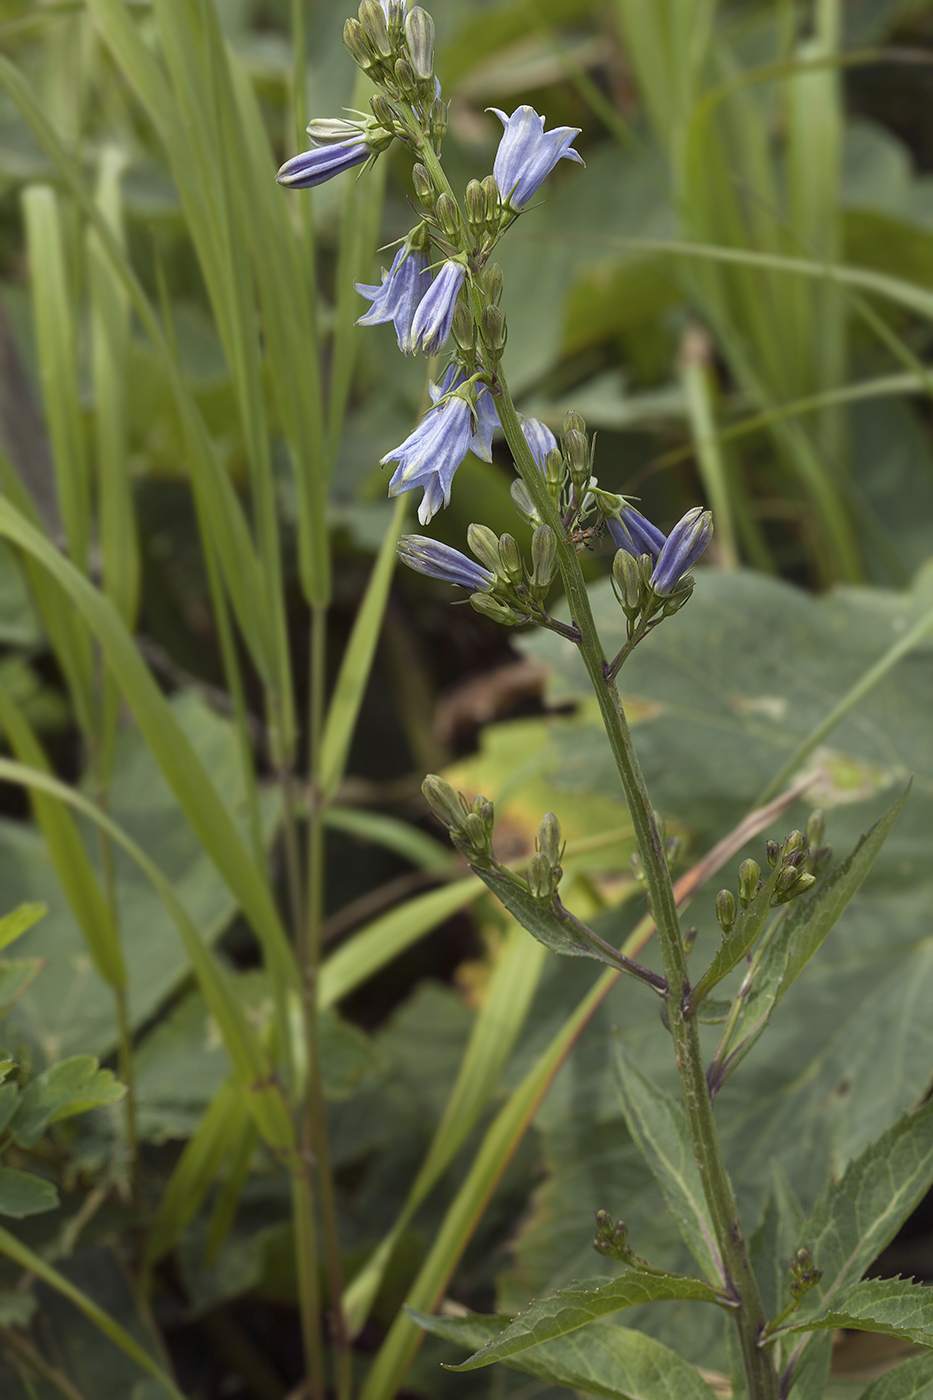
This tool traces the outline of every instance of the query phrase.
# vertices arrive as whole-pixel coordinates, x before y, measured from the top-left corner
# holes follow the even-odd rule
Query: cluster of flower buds
[[[422,785],[422,792],[435,815],[448,831],[453,845],[470,861],[488,862],[492,854],[492,836],[494,820],[494,807],[492,802],[482,796],[477,796],[471,804],[444,779],[432,774],[426,777]]]
[[[788,903],[809,891],[831,858],[831,847],[820,844],[825,830],[825,820],[822,812],[818,810],[812,813],[804,833],[793,829],[782,843],[771,839],[766,842],[766,855],[770,869],[776,872],[770,903],[773,908]],[[737,897],[724,888],[715,899],[717,917],[724,936],[731,934],[739,908],[745,910],[762,887],[760,864],[752,859],[746,859],[739,867]]]
[[[564,848],[559,820],[553,812],[548,812],[541,821],[536,842],[536,850],[529,863],[526,875],[529,890],[534,898],[548,903],[557,891],[563,873],[561,864]]]
[[[797,1250],[792,1264],[790,1268],[790,1293],[796,1303],[809,1291],[818,1284],[822,1276],[822,1270],[814,1266],[812,1254],[809,1248],[802,1248]]]
[[[414,535],[403,536],[398,545],[398,555],[411,569],[470,591],[470,604],[481,614],[510,627],[535,620],[559,629],[563,626],[549,618],[543,605],[557,569],[557,547],[553,531],[546,525],[539,526],[532,537],[530,559],[524,558],[517,542],[510,534],[496,535],[488,526],[472,524],[467,531],[468,543],[477,563],[457,550],[427,537]]]
[[[649,1265],[647,1260],[637,1255],[628,1243],[628,1227],[623,1220],[614,1221],[608,1211],[600,1210],[596,1212],[596,1233],[593,1243],[593,1248],[602,1255],[619,1261],[631,1268],[649,1272],[658,1272]]]

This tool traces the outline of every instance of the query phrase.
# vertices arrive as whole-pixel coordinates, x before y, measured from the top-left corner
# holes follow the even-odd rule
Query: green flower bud
[[[679,582],[675,590],[672,594],[665,596],[662,611],[662,616],[667,617],[674,615],[688,602],[694,590],[694,580],[692,575],[687,574]]]
[[[507,327],[504,314],[498,306],[488,305],[483,309],[481,324],[482,328],[483,340],[493,360],[498,361],[503,354],[507,339]]]
[[[777,863],[781,850],[779,843],[773,839],[769,839],[766,843],[766,855],[770,869],[774,869]]]
[[[552,867],[559,867],[561,859],[562,835],[559,820],[553,812],[549,812],[542,818],[538,832],[538,849],[545,856]]]
[[[383,58],[390,58],[393,52],[393,46],[389,37],[385,13],[377,0],[362,0],[359,9],[359,23],[375,54]]]
[[[472,315],[466,303],[462,299],[457,301],[454,310],[451,325],[451,332],[458,347],[468,354],[472,354],[475,343],[474,324]]]
[[[374,66],[375,58],[360,22],[351,18],[345,22],[343,38],[345,46],[350,56],[360,69],[366,72]]]
[[[805,843],[811,850],[821,845],[825,831],[825,817],[822,809],[816,809],[811,814],[807,822],[805,832]]]
[[[435,28],[433,19],[423,8],[416,7],[407,13],[405,21],[405,41],[410,63],[415,75],[422,80],[433,78]]]
[[[531,548],[532,570],[530,581],[532,588],[542,593],[548,589],[556,571],[557,565],[557,540],[549,525],[541,525],[534,531]]]
[[[793,1264],[790,1269],[790,1290],[793,1300],[798,1301],[822,1279],[822,1270],[814,1266],[811,1251],[805,1247],[796,1252]]]
[[[510,626],[515,626],[526,619],[519,617],[506,605],[491,597],[486,593],[475,593],[470,595],[469,600],[475,611],[503,625]]]
[[[731,891],[724,889],[718,893],[716,900],[716,915],[724,935],[728,936],[734,925],[737,911],[736,900]]]
[[[463,824],[466,815],[463,803],[449,783],[439,775],[429,774],[422,783],[422,792],[431,809],[444,826],[454,831],[459,831]]]
[[[425,207],[431,209],[434,205],[435,194],[433,183],[427,169],[419,163],[413,167],[412,174],[413,185],[418,198]]]
[[[483,275],[483,288],[489,303],[496,305],[500,301],[504,282],[501,266],[497,263],[489,263]]]
[[[565,474],[564,458],[559,448],[554,448],[549,451],[545,460],[545,478],[550,494],[556,499],[563,487]]]
[[[446,134],[449,118],[448,106],[442,99],[438,98],[432,103],[430,115],[430,131],[436,143],[440,143]]]
[[[516,584],[522,582],[524,575],[524,570],[520,551],[516,540],[510,534],[504,534],[499,541],[498,552],[501,563],[500,570],[511,583]]]
[[[805,848],[807,844],[803,833],[796,829],[788,834],[783,843],[782,848],[782,852],[785,858],[791,853]]]
[[[573,429],[564,434],[563,443],[564,453],[572,478],[575,483],[586,480],[590,475],[589,446],[585,433],[578,430]]]
[[[510,485],[510,496],[518,512],[525,521],[533,526],[540,526],[540,517],[530,493],[526,485],[520,478],[515,478]]]
[[[488,232],[493,233],[498,231],[501,214],[501,201],[500,194],[496,180],[493,175],[488,175],[481,181],[484,194],[484,206],[485,224]]]
[[[638,562],[629,552],[619,549],[616,554],[612,566],[613,578],[618,588],[621,605],[627,616],[633,619],[641,609],[642,591],[642,579]]]
[[[572,410],[566,414],[564,422],[563,429],[565,435],[571,432],[578,432],[585,435],[586,429],[586,425],[584,420],[580,414]]]
[[[478,180],[472,178],[467,185],[464,200],[467,220],[471,229],[475,233],[485,229],[485,198],[482,186]]]
[[[472,807],[473,812],[483,820],[491,834],[494,821],[494,804],[484,796],[478,795],[474,800]]]
[[[742,863],[739,870],[738,893],[739,903],[743,909],[747,908],[756,894],[761,872],[760,867],[756,861],[749,859]]]
[[[467,540],[470,550],[479,561],[499,577],[505,577],[503,571],[499,553],[499,539],[490,528],[481,524],[471,524],[467,531]]]
[[[789,866],[782,869],[777,879],[771,901],[774,907],[791,901],[806,893],[816,882],[815,877],[807,872]]]
[[[526,876],[529,890],[533,897],[539,900],[545,900],[550,899],[552,892],[552,877],[551,866],[546,856],[538,851],[529,862]]]
[[[473,853],[477,855],[489,853],[490,845],[489,833],[483,819],[473,812],[469,812],[464,818],[460,834],[462,843]]]
[[[435,213],[442,230],[449,239],[456,240],[461,236],[461,217],[456,201],[445,192],[439,195],[435,207]]]

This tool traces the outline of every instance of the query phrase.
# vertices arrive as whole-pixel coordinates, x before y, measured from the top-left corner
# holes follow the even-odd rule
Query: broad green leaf
[[[686,1114],[680,1102],[661,1090],[640,1071],[620,1045],[617,1056],[617,1072],[621,1105],[629,1131],[659,1183],[670,1211],[676,1221],[686,1244],[708,1278],[722,1282],[723,1268],[690,1137]]]
[[[862,1393],[861,1400],[933,1400],[933,1356],[923,1355],[905,1360],[869,1385]]]
[[[686,1299],[722,1304],[722,1296],[701,1280],[669,1275],[652,1275],[629,1270],[608,1284],[602,1279],[584,1280],[547,1298],[535,1301],[481,1350],[453,1369],[470,1370],[505,1360],[528,1349],[575,1331],[611,1314],[640,1304],[663,1300]]]
[[[746,908],[741,911],[729,935],[724,938],[710,966],[701,978],[694,991],[693,998],[697,1004],[742,960],[755,944],[771,911],[771,900],[780,868],[778,864]]]
[[[6,947],[40,921],[48,912],[47,905],[34,902],[22,904],[0,919],[0,949]]]
[[[765,1029],[772,1013],[827,937],[864,881],[900,814],[909,794],[909,788],[860,841],[856,848],[839,867],[818,884],[811,897],[803,899],[793,906],[778,934],[769,944],[748,996],[743,1001],[733,1040],[734,1046],[742,1045],[743,1055]]]
[[[59,1203],[58,1192],[52,1183],[37,1175],[0,1165],[0,1213],[19,1219],[56,1208]]]
[[[652,1338],[625,1328],[594,1323],[584,1333],[553,1339],[504,1362],[512,1368],[593,1396],[607,1397],[611,1400],[712,1400],[714,1393],[695,1368]],[[434,1335],[475,1348],[484,1346],[502,1330],[503,1318],[468,1317],[463,1319],[443,1318],[412,1312],[413,1320]]]
[[[882,1333],[933,1349],[933,1289],[926,1285],[899,1278],[865,1280],[837,1295],[830,1309],[793,1315],[781,1330],[791,1333],[840,1328]]]
[[[857,1282],[868,1265],[881,1253],[933,1182],[933,1102],[929,1102],[913,1114],[905,1115],[849,1165],[841,1180],[834,1182],[817,1202],[811,1216],[798,1235],[798,1247],[810,1248],[823,1277],[814,1292],[825,1306],[838,1303],[842,1291]]]
[[[20,1147],[31,1148],[52,1123],[122,1099],[127,1087],[115,1080],[112,1070],[100,1070],[98,1060],[92,1056],[76,1056],[52,1065],[29,1082],[21,1093],[18,1108],[11,1124],[14,1139]]]

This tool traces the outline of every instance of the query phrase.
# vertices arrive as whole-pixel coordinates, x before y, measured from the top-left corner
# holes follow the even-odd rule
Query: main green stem
[[[497,410],[510,450],[542,520],[550,526],[556,539],[559,565],[572,618],[582,635],[578,646],[597,698],[606,731],[623,786],[644,867],[668,985],[670,1024],[693,1147],[719,1248],[724,1284],[738,1305],[734,1312],[750,1400],[778,1400],[778,1379],[769,1356],[758,1345],[766,1320],[745,1246],[732,1185],[724,1163],[704,1070],[696,1016],[690,1006],[688,967],[672,883],[662,841],[614,679],[607,678],[608,666],[596,627],[579,561],[540,471],[528,447],[506,384],[500,375]]]

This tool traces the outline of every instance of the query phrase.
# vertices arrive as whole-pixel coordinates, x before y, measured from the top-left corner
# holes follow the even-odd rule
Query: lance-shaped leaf
[[[617,1079],[623,1111],[629,1132],[658,1181],[669,1209],[677,1223],[684,1241],[707,1276],[719,1282],[724,1279],[724,1273],[712,1223],[709,1217],[701,1179],[694,1155],[685,1111],[680,1103],[661,1090],[638,1070],[620,1046],[616,1058]]]
[[[540,1344],[568,1334],[613,1313],[644,1303],[664,1300],[687,1299],[723,1304],[723,1297],[702,1280],[670,1274],[648,1274],[630,1270],[608,1283],[602,1278],[584,1280],[543,1299],[535,1301],[514,1319],[506,1329],[453,1370],[472,1370],[506,1359]]]
[[[570,1389],[612,1400],[713,1400],[714,1392],[695,1368],[662,1344],[644,1334],[616,1326],[595,1323],[582,1334],[556,1338],[506,1360],[508,1367]],[[410,1310],[411,1318],[427,1331],[446,1340],[476,1349],[493,1339],[509,1319],[494,1317],[440,1318]]]
[[[748,905],[739,915],[729,935],[725,937],[711,964],[694,989],[693,998],[694,1005],[699,1005],[709,992],[745,957],[760,935],[771,909],[771,900],[781,867],[779,863]]]
[[[933,1349],[933,1287],[900,1278],[864,1280],[838,1297],[830,1309],[795,1316],[781,1331],[798,1332],[839,1328],[875,1332],[900,1338]]]
[[[864,881],[900,814],[909,794],[909,787],[860,840],[854,850],[821,884],[813,895],[794,906],[778,936],[769,944],[748,996],[744,1001],[733,1040],[744,1056],[765,1029],[773,1011],[825,940]]]
[[[471,868],[520,924],[550,951],[563,955],[589,957],[615,969],[627,972],[660,992],[667,991],[664,978],[628,958],[590,929],[555,900],[550,902],[534,897],[524,882],[503,867],[492,864],[471,864]]]
[[[842,1290],[856,1283],[870,1263],[883,1250],[928,1189],[933,1178],[933,1100],[911,1115],[906,1115],[867,1148],[817,1202],[812,1215],[799,1236],[797,1248],[810,1248],[815,1264],[823,1271],[818,1293],[824,1306],[832,1302],[836,1306]]]

